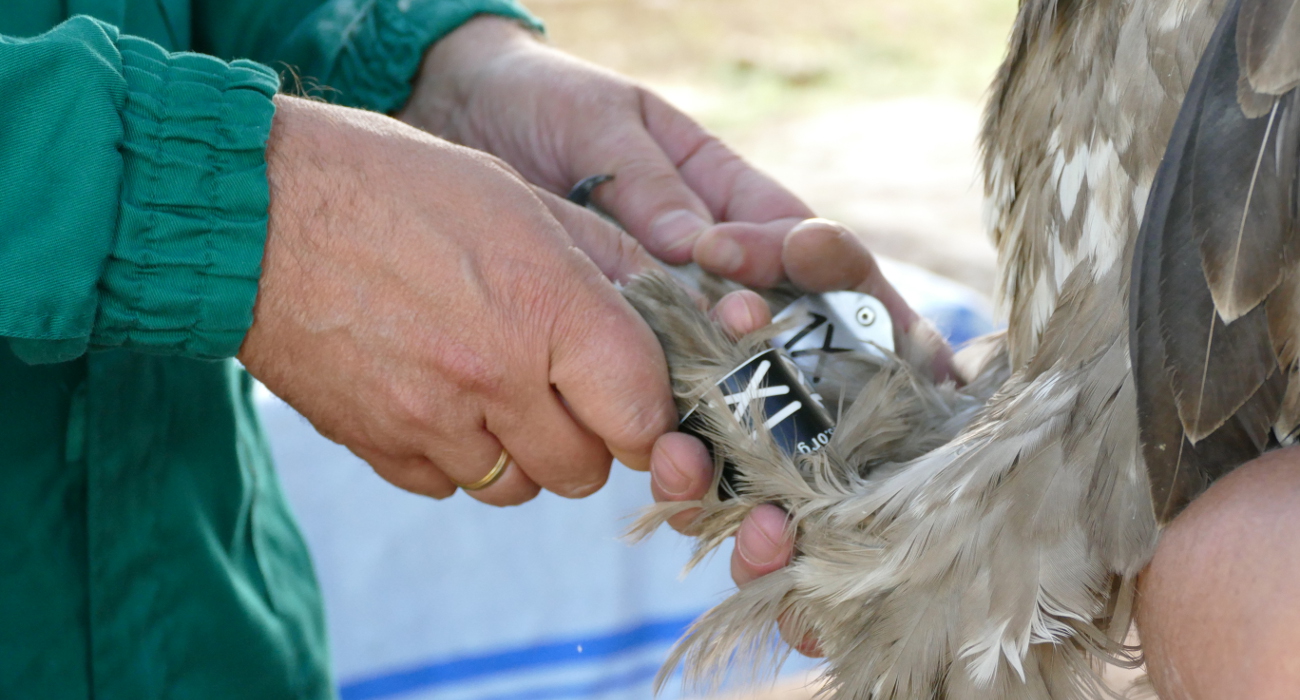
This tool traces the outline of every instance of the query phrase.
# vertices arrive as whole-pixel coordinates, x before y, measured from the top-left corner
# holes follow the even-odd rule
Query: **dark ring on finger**
[[[567,200],[579,206],[586,207],[590,204],[591,196],[596,188],[605,183],[614,179],[614,175],[610,174],[589,176],[579,181],[569,192],[566,196]]]

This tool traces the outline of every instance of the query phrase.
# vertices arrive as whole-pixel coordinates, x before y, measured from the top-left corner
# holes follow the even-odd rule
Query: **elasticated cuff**
[[[514,19],[540,33],[544,26],[515,0],[374,0],[358,14],[351,3],[332,3],[321,11],[327,14],[311,24],[311,31],[332,34],[338,42],[335,47],[325,47],[325,54],[334,56],[328,75],[315,77],[324,80],[330,89],[323,96],[338,103],[389,113],[401,107],[407,100],[425,52],[432,44],[477,15],[492,14]],[[330,41],[318,35],[312,38],[296,37],[290,42],[305,40]]]
[[[249,61],[224,62],[200,54],[170,53],[145,40],[122,37],[119,44],[129,94],[124,112],[123,173],[120,211],[115,241],[99,284],[100,304],[90,342],[93,348],[117,347],[210,359],[235,356],[250,325],[266,238],[269,201],[265,157],[279,81],[273,70]]]

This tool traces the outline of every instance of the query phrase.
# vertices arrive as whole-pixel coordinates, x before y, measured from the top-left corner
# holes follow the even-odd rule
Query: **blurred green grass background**
[[[743,128],[765,120],[797,117],[820,112],[852,100],[874,100],[920,95],[952,97],[972,101],[980,99],[1001,57],[1017,4],[1016,0],[528,0],[528,6],[546,20],[552,43],[572,53],[652,84],[714,129]]]

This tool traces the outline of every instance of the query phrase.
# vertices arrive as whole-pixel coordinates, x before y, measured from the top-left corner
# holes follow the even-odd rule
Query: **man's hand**
[[[605,483],[612,453],[627,464],[647,466],[653,441],[676,423],[662,353],[652,333],[606,279],[637,271],[650,258],[595,216],[551,197],[544,203],[516,173],[492,157],[453,145],[381,115],[280,97],[268,150],[268,177],[272,189],[269,232],[254,319],[239,356],[249,371],[308,418],[321,433],[349,447],[392,483],[418,493],[442,498],[488,473],[504,447],[514,459],[501,480],[472,496],[500,506],[528,501],[542,487],[572,498],[589,494]],[[576,247],[574,238],[595,252],[601,268]]]
[[[771,286],[786,278],[781,263],[782,242],[792,227],[813,214],[801,200],[752,167],[689,118],[640,85],[546,46],[527,30],[504,18],[487,16],[476,18],[437,43],[428,53],[408,104],[397,117],[450,140],[495,154],[512,165],[529,180],[558,195],[586,176],[612,173],[616,179],[596,189],[594,202],[613,216],[655,256],[674,265],[694,260],[706,269],[752,286]]]
[[[491,153],[507,161],[531,182],[560,195],[586,176],[613,174],[615,179],[595,189],[594,202],[615,217],[654,256],[673,265],[693,261],[708,270],[753,287],[769,287],[788,280],[810,291],[856,288],[878,297],[890,311],[898,333],[907,334],[920,319],[883,276],[852,233],[840,225],[821,220],[807,221],[814,213],[794,195],[741,158],[688,117],[637,83],[546,46],[532,33],[511,20],[482,15],[453,32],[428,51],[411,97],[397,118],[456,142]],[[936,370],[943,375],[948,355],[943,353]]]
[[[593,200],[657,257],[671,264],[694,261],[707,270],[754,287],[768,287],[787,280],[810,292],[853,288],[880,298],[893,317],[896,336],[924,335],[919,317],[885,279],[858,238],[842,226],[817,219],[797,197],[754,168],[685,115],[642,86],[550,48],[513,21],[485,16],[471,21],[436,44],[427,55],[410,100],[397,117],[430,132],[501,157],[531,181],[553,193],[564,193],[584,177],[613,173],[615,180],[596,189]],[[653,490],[657,500],[696,500],[711,484],[712,463],[700,441],[680,433],[668,433],[656,442],[652,458]],[[781,511],[774,506],[760,506],[741,525],[732,562],[733,577],[740,586],[787,564],[794,549]],[[770,323],[768,306],[754,293],[740,292],[720,302],[713,314],[737,335]],[[950,374],[951,353],[939,337],[934,339],[935,376]],[[816,654],[816,640],[795,640],[796,649]],[[685,529],[693,514],[685,513],[672,521],[675,528]]]

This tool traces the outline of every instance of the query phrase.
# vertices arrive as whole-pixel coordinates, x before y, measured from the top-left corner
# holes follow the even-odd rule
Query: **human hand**
[[[813,213],[802,201],[748,164],[687,117],[642,86],[542,45],[528,32],[509,20],[482,16],[440,41],[428,54],[410,100],[398,117],[416,126],[504,158],[530,180],[555,193],[564,193],[585,176],[614,173],[616,179],[596,190],[593,201],[620,221],[651,253],[670,263],[697,262],[702,268],[755,287],[772,286],[786,279],[810,292],[854,288],[882,299],[894,322],[896,339],[909,338],[931,348],[930,360],[935,377],[953,376],[950,348],[918,316],[884,278],[861,242],[843,226],[820,220],[806,221]],[[655,443],[651,466],[656,500],[698,500],[711,485],[712,464],[702,443],[683,433],[667,433]],[[787,564],[794,549],[781,510],[767,505],[756,508],[740,527],[732,560],[733,577],[739,586]],[[713,314],[734,333],[742,334],[770,323],[770,311],[758,295],[742,291],[719,302]],[[688,510],[669,523],[682,531],[695,515]],[[816,653],[816,640],[798,640],[795,646],[805,653]]]
[[[655,256],[674,265],[695,260],[705,269],[752,286],[767,287],[786,279],[780,256],[784,237],[796,224],[814,215],[802,201],[746,162],[684,114],[641,85],[548,47],[514,21],[483,15],[439,41],[427,54],[410,100],[397,117],[431,132],[501,157],[532,182],[560,195],[586,176],[612,173],[616,179],[596,189],[593,202],[612,215]]]
[[[647,467],[653,440],[674,425],[675,413],[662,353],[651,331],[607,281],[642,269],[650,257],[595,216],[559,201],[542,202],[518,175],[493,157],[454,145],[381,115],[279,96],[267,157],[271,196],[268,236],[253,324],[238,355],[249,371],[308,418],[322,434],[349,447],[395,486],[442,498],[487,474],[504,447],[514,459],[500,480],[471,496],[497,506],[524,502],[543,488],[577,498],[599,489],[607,476],[612,453],[629,465]],[[600,267],[578,249],[591,249]]]
[[[811,220],[795,228],[783,241],[782,264],[796,285],[810,292],[850,289],[874,295],[887,306],[895,322],[896,339],[929,346],[932,368],[937,376],[952,376],[951,351],[945,342],[911,310],[893,288],[884,280],[870,255],[859,239],[844,227],[829,221]],[[739,587],[789,564],[794,551],[794,540],[784,512],[776,506],[764,504],[754,508],[739,527],[731,559],[731,575]],[[702,498],[712,486],[713,463],[703,443],[691,435],[676,432],[663,435],[655,444],[651,462],[652,492],[657,501],[693,501]],[[771,314],[766,302],[754,292],[742,291],[725,296],[712,311],[714,318],[737,337],[770,324]],[[675,515],[668,524],[686,534],[691,534],[690,525],[700,511],[693,509]],[[816,638],[793,639],[785,635],[788,642],[804,655],[821,655]]]
[[[788,279],[810,291],[857,288],[881,299],[891,313],[898,335],[908,335],[920,319],[879,272],[873,260],[843,226],[822,220],[807,221],[814,213],[798,198],[746,162],[692,120],[641,85],[544,45],[529,31],[511,20],[487,15],[474,19],[440,41],[428,52],[411,97],[397,117],[423,129],[503,158],[530,180],[553,193],[566,194],[575,183],[589,175],[614,174],[615,179],[595,189],[593,202],[616,218],[655,256],[674,265],[693,260],[705,269],[754,287],[769,287]],[[947,375],[949,351],[936,355],[936,374]],[[836,257],[846,247],[854,251],[846,257]]]

